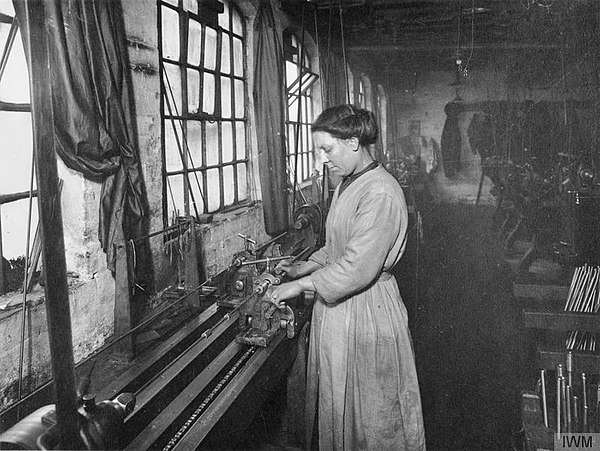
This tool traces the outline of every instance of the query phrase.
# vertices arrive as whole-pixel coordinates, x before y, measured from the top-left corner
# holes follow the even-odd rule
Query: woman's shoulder
[[[390,195],[393,197],[397,197],[404,200],[404,192],[396,179],[386,170],[381,165],[369,173],[369,177],[364,179],[364,185],[362,191],[364,195],[369,196]]]

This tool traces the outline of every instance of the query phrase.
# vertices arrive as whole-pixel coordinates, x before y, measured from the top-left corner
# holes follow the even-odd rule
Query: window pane
[[[187,126],[187,142],[190,154],[189,159],[189,168],[197,168],[203,166],[202,155],[202,123],[198,121],[188,121]]]
[[[233,131],[231,122],[223,122],[222,127],[222,153],[223,151],[222,162],[224,163],[233,161]]]
[[[205,45],[204,66],[206,69],[215,70],[216,68],[217,39],[217,32],[213,29],[209,27],[206,27],[205,36]]]
[[[201,171],[194,171],[189,174],[190,187],[191,193],[190,202],[194,201],[196,208],[200,214],[205,213],[204,199],[203,192],[203,175]],[[192,204],[190,211],[196,214]]]
[[[287,87],[290,87],[295,80],[297,79],[298,75],[298,66],[290,61],[286,61],[286,79]]]
[[[235,86],[235,118],[243,118],[245,110],[244,105],[245,107],[244,88],[244,84],[242,80],[234,80]]]
[[[15,37],[13,43],[0,83],[0,100],[8,102],[23,103],[30,103],[29,83],[22,80],[29,80],[28,69],[22,44],[20,31]],[[6,24],[0,24],[0,29],[5,29],[6,33],[10,27]],[[3,45],[0,50],[4,49]]]
[[[14,8],[11,0],[0,0],[0,13],[6,14],[12,17],[16,16],[15,15]]]
[[[26,251],[27,227],[27,220],[29,209],[29,198],[2,205],[1,211],[2,231],[2,251],[4,258],[11,259],[25,255]],[[32,199],[31,220],[31,235],[33,238],[38,221],[37,197]]]
[[[206,146],[207,160],[206,164],[209,166],[215,165],[219,163],[218,128],[218,124],[213,122],[214,123],[206,122]]]
[[[163,58],[167,58],[173,60],[178,60],[180,55],[179,44],[179,38],[180,34],[179,29],[179,16],[177,12],[167,7],[162,7],[162,46]]]
[[[173,214],[174,211],[178,216],[184,214],[184,192],[183,175],[175,175],[167,177],[167,203],[168,213],[169,219]]]
[[[242,41],[234,37],[233,40],[233,62],[234,68],[233,73],[237,76],[243,76],[243,50]]]
[[[246,199],[247,195],[246,163],[241,163],[237,165],[238,181],[238,199]]]
[[[196,0],[184,0],[184,9],[193,13],[196,14],[198,13],[198,1]]]
[[[218,15],[219,25],[220,26],[227,30],[230,30],[229,21],[230,7],[228,3],[229,2],[225,2],[224,7],[224,11],[223,13]]]
[[[230,51],[230,43],[228,35],[224,34],[222,38],[221,67],[221,73],[229,74],[231,72]]]
[[[226,118],[230,118],[232,116],[231,111],[231,81],[229,78],[222,76],[221,79],[221,113],[222,117]]]
[[[233,31],[235,34],[242,35],[243,31],[243,26],[242,19],[239,13],[233,8],[232,7],[231,11],[233,26]]]
[[[169,172],[181,170],[183,166],[181,161],[181,157],[177,141],[178,139],[181,144],[181,129],[178,122],[168,119],[165,122],[164,132],[165,134],[165,153],[166,171]]]
[[[223,169],[223,176],[224,198],[224,206],[227,206],[233,204],[235,195],[235,189],[234,172],[232,166],[225,166]]]
[[[246,150],[245,127],[243,122],[236,122],[236,159],[245,159],[247,155]]]
[[[173,64],[164,63],[164,83],[166,92],[165,93],[165,110],[166,114],[178,115],[182,111],[181,106],[182,92],[180,74],[180,67]]]
[[[202,111],[208,114],[214,114],[215,84],[214,75],[206,73],[204,73],[203,94],[203,106]]]
[[[188,113],[195,114],[199,112],[199,103],[200,77],[199,72],[193,69],[187,69],[188,78],[187,82],[188,84],[187,88],[188,92]]]
[[[290,121],[297,121],[298,111],[298,99],[295,95],[295,101],[289,105],[288,112],[288,116]]]
[[[197,66],[200,64],[201,48],[201,42],[202,28],[200,23],[194,20],[190,19],[189,24],[188,49],[188,62],[193,65]]]
[[[2,161],[0,164],[0,194],[28,191],[30,186],[30,180],[32,153],[33,146],[31,116],[29,113],[14,112],[4,112],[0,111],[0,128],[1,146],[4,151]]]
[[[178,4],[178,0],[163,0],[163,2],[171,4],[175,6],[179,5]]]
[[[218,169],[211,169],[207,171],[207,192],[206,194],[208,202],[208,208],[210,212],[217,211],[220,207],[220,192],[219,173]]]

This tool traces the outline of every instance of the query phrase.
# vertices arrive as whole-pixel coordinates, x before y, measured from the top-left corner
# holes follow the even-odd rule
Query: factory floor
[[[512,296],[512,285],[515,275],[503,258],[502,239],[492,223],[493,205],[432,204],[422,207],[423,239],[417,246],[414,240],[398,270],[397,277],[409,311],[421,390],[428,450],[509,450],[519,443],[520,417],[520,392],[535,387],[534,356],[521,320],[522,305]]]

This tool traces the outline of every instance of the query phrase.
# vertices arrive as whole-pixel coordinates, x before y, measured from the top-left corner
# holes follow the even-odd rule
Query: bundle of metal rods
[[[565,307],[564,311],[591,313],[598,313],[600,310],[600,268],[597,266],[591,266],[586,264],[575,269],[569,290],[567,301]],[[566,341],[566,346],[568,350],[596,351],[596,334],[591,332],[571,331]]]
[[[547,377],[549,372],[543,368],[540,372],[541,403],[543,422],[546,427],[555,427],[555,432],[559,434],[564,433],[577,433],[600,432],[600,384],[590,387],[588,378],[584,372],[577,374],[574,369],[572,352],[567,352],[565,365],[557,364],[555,373],[556,377],[554,381]],[[592,409],[588,403],[588,389],[591,388],[593,394],[595,386],[597,394],[595,409]],[[553,422],[550,416],[550,406],[552,402],[556,408]],[[551,396],[554,391],[555,397]]]

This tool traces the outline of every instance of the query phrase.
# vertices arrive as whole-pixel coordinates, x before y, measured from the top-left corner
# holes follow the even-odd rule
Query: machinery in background
[[[308,293],[278,309],[269,301],[271,290],[286,277],[277,270],[277,262],[286,259],[305,259],[315,250],[321,233],[322,217],[317,206],[305,205],[296,210],[292,229],[261,245],[257,245],[250,237],[239,235],[244,241],[245,249],[233,256],[230,266],[219,274],[186,291],[181,301],[192,293],[199,293],[199,314],[159,345],[135,359],[131,367],[96,394],[86,394],[79,399],[80,435],[87,449],[158,449],[169,450],[210,449],[234,446],[240,442],[268,394],[287,374],[295,358],[298,342],[312,310],[313,293]],[[45,406],[19,422],[0,436],[1,449],[54,449],[56,431],[52,427],[53,406]],[[96,399],[106,400],[96,404]]]

